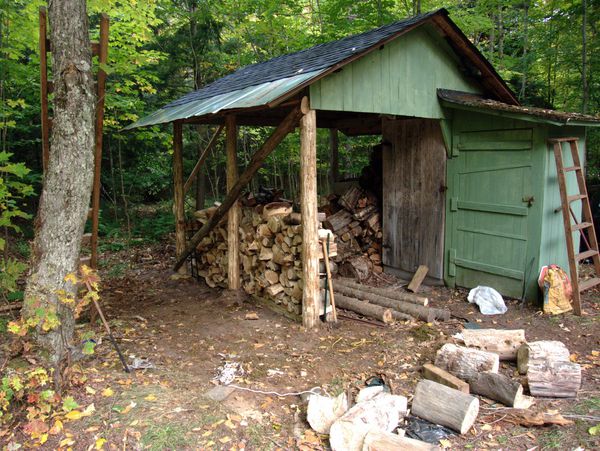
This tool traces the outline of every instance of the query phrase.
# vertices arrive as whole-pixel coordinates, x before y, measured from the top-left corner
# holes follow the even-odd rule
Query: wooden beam
[[[49,50],[47,36],[47,12],[45,7],[39,7],[39,36],[40,58],[40,80],[41,118],[42,164],[44,174],[47,169],[49,157],[49,130],[48,99],[48,82],[47,59],[47,53]]]
[[[303,237],[302,248],[303,292],[302,307],[303,325],[307,328],[313,328],[318,325],[320,301],[319,290],[319,256],[317,194],[317,171],[316,166],[317,162],[316,141],[316,112],[309,109],[300,121],[300,160],[301,184],[300,200],[302,220],[302,233]]]
[[[334,190],[333,189],[334,184],[339,180],[339,147],[338,132],[337,128],[330,128],[329,131],[329,140],[331,156],[330,163],[329,181],[330,185],[330,190]]]
[[[274,131],[263,145],[253,156],[247,167],[225,198],[214,214],[204,226],[194,234],[184,251],[178,257],[174,269],[177,270],[181,267],[190,253],[192,253],[201,240],[215,227],[224,216],[229,209],[237,200],[245,186],[249,183],[253,176],[261,166],[264,160],[274,149],[296,126],[302,114],[299,107],[292,110]]]
[[[228,252],[228,287],[232,290],[239,290],[240,286],[239,247],[239,235],[238,231],[240,218],[240,209],[236,200],[228,212],[227,236]],[[227,172],[227,190],[231,191],[238,179],[237,156],[237,131],[236,118],[233,114],[226,117],[226,136]]]
[[[175,219],[176,241],[176,255],[180,259],[186,248],[185,225],[185,210],[183,186],[183,164],[182,149],[183,145],[182,130],[182,124],[179,122],[173,122],[173,171],[174,193],[174,207]],[[187,254],[183,259],[182,264],[187,256]],[[178,270],[182,267],[179,264]]]
[[[97,92],[95,134],[94,173],[92,195],[92,228],[90,245],[91,253],[90,265],[93,269],[98,267],[97,256],[99,225],[100,195],[101,185],[102,148],[103,144],[103,126],[105,95],[105,88],[107,73],[102,69],[102,65],[107,63],[108,47],[109,20],[107,15],[103,13],[100,20],[100,37],[98,59],[100,66],[97,75]]]
[[[202,167],[208,156],[210,152],[216,143],[217,139],[224,127],[225,126],[221,124],[211,138],[207,146],[199,158],[197,162],[185,183],[184,188],[184,194],[188,192],[193,183],[195,178]]]

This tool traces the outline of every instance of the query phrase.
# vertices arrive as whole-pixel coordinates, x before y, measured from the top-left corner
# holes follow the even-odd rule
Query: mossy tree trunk
[[[30,272],[25,293],[25,316],[33,316],[42,309],[57,313],[61,325],[47,332],[38,327],[37,338],[49,363],[58,368],[66,358],[72,338],[74,321],[72,311],[61,302],[57,293],[60,289],[71,293],[75,288],[65,281],[65,276],[77,270],[82,237],[89,208],[93,174],[95,95],[91,67],[91,47],[88,32],[88,23],[85,0],[50,0],[49,5],[49,19],[52,48],[54,88],[53,115],[50,143],[50,157],[39,206]],[[55,372],[55,381],[60,381],[60,371]]]

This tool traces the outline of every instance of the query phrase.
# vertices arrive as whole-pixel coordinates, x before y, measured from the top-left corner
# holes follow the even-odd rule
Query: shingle
[[[356,54],[358,54],[414,25],[424,21],[445,9],[432,12],[389,24],[382,27],[335,41],[322,44],[297,52],[277,57],[268,61],[244,67],[231,74],[221,78],[201,89],[190,93],[168,104],[163,108],[169,108],[204,99],[253,86],[297,75],[302,73],[319,71],[333,66]]]

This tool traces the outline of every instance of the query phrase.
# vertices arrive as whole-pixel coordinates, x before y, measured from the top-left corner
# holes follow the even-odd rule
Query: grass
[[[190,444],[185,435],[187,431],[185,428],[178,424],[167,424],[163,425],[150,425],[143,435],[142,439],[145,449],[149,449],[155,451],[167,449],[180,449],[185,447]]]
[[[249,442],[254,448],[264,450],[273,448],[274,444],[269,440],[270,436],[269,430],[266,426],[262,424],[257,422],[253,422],[247,427],[246,432],[248,436]]]
[[[340,378],[337,377],[333,378],[328,387],[328,393],[335,397],[338,396],[345,391],[344,385],[344,381]]]
[[[575,405],[573,410],[577,414],[588,414],[594,411],[600,411],[600,397],[596,397],[592,396],[592,397],[584,399],[579,402]]]
[[[541,449],[564,449],[563,436],[562,438],[563,433],[559,430],[551,430],[538,436],[538,442]]]
[[[128,268],[128,264],[124,262],[120,262],[118,263],[112,264],[107,272],[107,277],[110,278],[122,278],[125,273],[125,272]]]

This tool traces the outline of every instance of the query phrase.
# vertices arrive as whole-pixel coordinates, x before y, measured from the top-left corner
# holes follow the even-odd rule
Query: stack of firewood
[[[240,256],[242,287],[246,293],[268,299],[287,308],[290,313],[301,314],[303,279],[301,253],[303,240],[302,235],[301,214],[292,212],[291,204],[283,202],[274,202],[269,204],[242,208],[239,232],[240,240]],[[212,287],[227,287],[227,225],[226,218],[197,246],[200,261],[197,262],[198,274],[204,278],[207,284]],[[319,240],[326,240],[329,236],[329,255],[334,258],[337,254],[337,246],[334,235],[328,230],[320,228],[319,233]],[[195,213],[195,217],[200,224],[205,224],[217,208],[212,207]],[[325,220],[325,214],[319,214],[319,221]],[[335,272],[336,265],[332,260],[330,264]],[[325,282],[321,286],[324,297]]]
[[[327,228],[333,231],[338,238],[338,255],[335,261],[348,267],[351,271],[345,275],[363,279],[372,271],[378,273],[383,272],[381,255],[382,239],[381,220],[376,198],[373,194],[354,185],[346,191],[341,197],[332,200],[331,210],[338,210],[327,216],[325,224]]]

